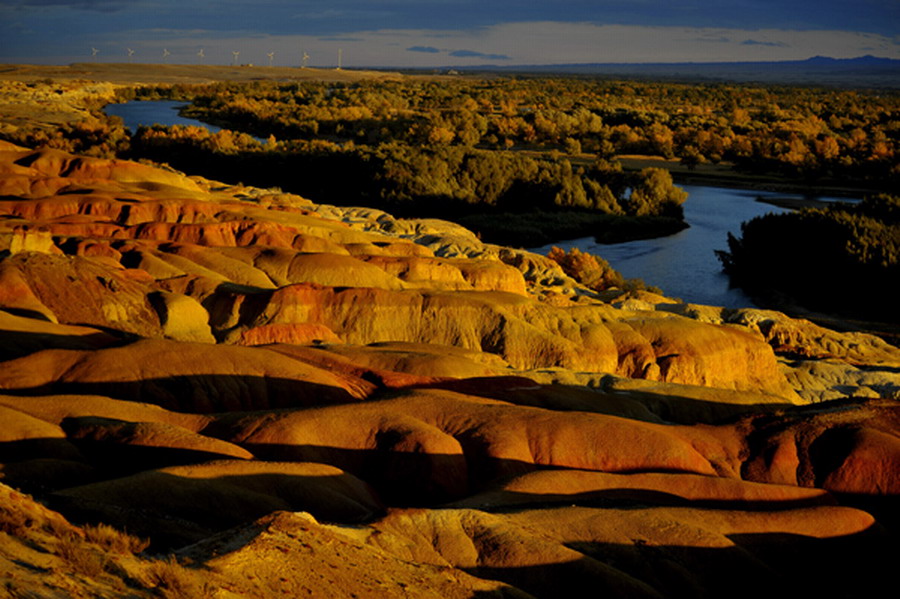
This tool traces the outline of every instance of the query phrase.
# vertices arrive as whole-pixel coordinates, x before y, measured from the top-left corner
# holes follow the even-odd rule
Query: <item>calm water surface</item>
[[[771,212],[778,213],[788,210],[756,201],[760,197],[788,197],[784,194],[690,185],[681,185],[690,194],[684,205],[685,220],[690,224],[689,228],[671,236],[612,244],[597,244],[593,238],[575,239],[532,249],[538,253],[546,253],[554,244],[566,250],[573,247],[601,256],[627,278],[641,278],[647,283],[661,288],[667,295],[698,303],[732,307],[751,306],[752,302],[740,290],[729,287],[729,279],[721,270],[721,266],[714,253],[718,249],[727,249],[727,232],[740,233],[740,222]]]
[[[730,307],[745,307],[754,305],[741,290],[729,287],[729,279],[723,272],[714,251],[727,249],[727,236],[729,232],[739,235],[741,223],[767,213],[781,213],[789,211],[757,200],[761,198],[793,198],[810,197],[782,193],[691,185],[680,185],[690,194],[684,205],[684,216],[690,227],[674,235],[660,238],[612,244],[597,244],[593,238],[575,239],[532,249],[538,253],[546,253],[554,244],[566,250],[573,247],[601,256],[627,278],[641,278],[647,283],[661,288],[666,294],[689,302]],[[816,197],[811,199],[836,202],[840,198]]]
[[[104,109],[107,114],[122,118],[125,126],[134,134],[140,125],[148,126],[159,124],[168,126],[177,125],[189,125],[205,127],[214,133],[222,128],[197,121],[199,120],[182,117],[177,113],[180,109],[189,104],[183,101],[132,101],[127,103],[117,104],[109,104]]]
[[[765,197],[800,197],[780,193],[700,186],[683,185],[689,196],[684,205],[684,215],[691,228],[667,237],[614,244],[597,244],[592,237],[559,242],[532,250],[544,254],[554,245],[567,249],[574,247],[601,256],[626,277],[642,279],[649,284],[660,287],[666,294],[689,302],[732,307],[753,306],[744,292],[729,287],[729,279],[723,272],[713,251],[727,248],[727,233],[740,233],[740,222],[768,213],[778,213],[788,211],[756,200]],[[214,132],[220,128],[178,115],[178,110],[186,104],[179,101],[134,101],[129,103],[108,105],[105,110],[109,114],[121,117],[128,128],[135,132],[140,125],[202,125]],[[815,198],[829,201],[836,198]]]

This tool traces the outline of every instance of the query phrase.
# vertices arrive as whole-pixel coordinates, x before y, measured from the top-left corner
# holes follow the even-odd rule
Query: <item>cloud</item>
[[[437,48],[430,46],[413,46],[405,49],[410,52],[431,53],[439,53],[442,51]]]
[[[138,18],[130,12],[73,14],[70,10],[33,9],[41,15],[20,15],[0,0],[0,62],[68,63],[89,56],[91,46],[102,49],[101,59],[120,58],[128,46],[147,56],[157,57],[165,45],[172,53],[171,62],[196,62],[197,47],[206,47],[206,64],[231,64],[231,51],[240,50],[248,62],[264,63],[270,50],[299,63],[302,49],[312,55],[310,66],[333,64],[339,50],[343,50],[344,67],[430,68],[458,64],[475,65],[501,61],[506,64],[548,65],[577,63],[704,62],[803,60],[819,54],[844,59],[867,54],[900,59],[898,36],[822,29],[770,29],[751,27],[649,26],[600,24],[592,22],[532,21],[500,22],[490,26],[463,27],[448,19],[443,29],[397,25],[382,29],[369,20],[363,23],[340,21],[340,28],[323,30],[292,18],[299,4],[282,0],[262,0],[258,12],[266,12],[266,22],[248,19],[245,11],[237,11],[239,0],[220,0],[222,14],[209,18],[209,5],[200,1],[196,12],[179,13],[177,20],[162,12],[179,3],[174,0],[136,0],[128,6],[142,7]],[[93,1],[31,0],[30,6],[122,6],[125,2]],[[427,6],[450,5],[464,0],[419,0]],[[274,16],[262,9],[271,5],[292,8]],[[280,26],[261,27],[281,15]],[[395,6],[412,0],[391,0],[382,6]],[[40,32],[40,36],[23,34],[20,27]],[[320,6],[324,0],[310,0],[310,5]],[[10,26],[21,23],[18,31]]]
[[[453,57],[480,58],[494,60],[511,60],[510,56],[503,54],[495,54],[485,53],[469,50],[459,50],[448,53]]]
[[[509,56],[517,64],[555,64],[609,62],[635,63],[642,62],[719,62],[784,60],[803,60],[816,55],[825,55],[837,58],[851,58],[867,53],[862,47],[880,48],[873,53],[890,58],[900,58],[900,47],[893,43],[892,37],[864,33],[830,30],[754,29],[681,27],[649,27],[549,21],[506,23],[472,32],[462,32],[455,38],[441,39],[443,47],[470,48],[476,43],[480,53]],[[723,41],[719,43],[697,42],[699,38]],[[741,40],[755,40],[766,44],[743,44]]]
[[[776,42],[757,40],[751,39],[747,39],[743,41],[742,40],[741,45],[748,46],[757,46],[780,47],[789,47],[789,44],[782,42]]]
[[[725,36],[718,36],[716,37],[702,37],[694,38],[693,42],[694,41],[702,43],[730,43],[731,39]]]

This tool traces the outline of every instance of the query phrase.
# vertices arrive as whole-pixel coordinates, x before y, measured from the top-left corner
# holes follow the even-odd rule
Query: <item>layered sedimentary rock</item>
[[[280,191],[233,187],[150,166],[0,144],[0,476],[4,483],[35,494],[52,508],[80,523],[106,522],[150,539],[154,551],[172,551],[206,568],[208,586],[245,596],[551,597],[562,596],[709,597],[838,592],[863,597],[891,575],[880,560],[896,547],[900,417],[896,400],[900,351],[869,335],[839,333],[771,312],[687,305],[651,293],[590,292],[545,257],[481,243],[462,227],[434,220],[399,220],[377,210],[320,205]],[[42,597],[56,593],[149,596],[168,588],[157,566],[132,555],[113,558],[88,538],[93,534],[0,485],[16,509],[4,508],[0,552],[7,587]],[[54,576],[41,583],[35,571],[66,565],[92,571],[71,583]],[[102,567],[65,562],[66,543],[86,546]]]

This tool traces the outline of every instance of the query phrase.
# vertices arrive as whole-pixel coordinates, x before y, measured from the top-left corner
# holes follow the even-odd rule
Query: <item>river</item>
[[[532,251],[545,254],[554,245],[567,249],[574,247],[601,256],[627,278],[641,278],[647,283],[661,288],[665,294],[690,302],[730,307],[754,306],[752,302],[741,290],[730,287],[728,278],[722,271],[714,251],[727,248],[727,233],[739,234],[741,222],[770,212],[779,213],[787,210],[757,200],[761,198],[801,197],[782,193],[691,185],[681,185],[690,194],[684,205],[685,219],[691,227],[671,236],[613,244],[597,244],[592,237],[554,243]],[[106,114],[122,117],[126,127],[134,131],[141,125],[203,125],[215,133],[220,128],[180,116],[177,112],[186,102],[172,101],[134,101],[129,103],[107,105]],[[837,198],[818,197],[812,199],[833,200]]]
[[[572,247],[603,257],[626,278],[641,278],[648,284],[660,287],[665,294],[688,302],[731,307],[753,306],[751,300],[739,289],[730,287],[728,276],[724,274],[714,251],[726,249],[728,232],[739,234],[741,222],[768,213],[780,213],[788,210],[758,201],[762,197],[782,198],[791,196],[779,193],[690,185],[680,185],[689,195],[683,206],[685,218],[690,227],[670,236],[612,244],[599,244],[591,237],[559,242],[532,250],[544,254],[554,245],[567,250]]]
[[[120,117],[123,121],[125,126],[134,134],[141,125],[150,126],[154,124],[160,124],[168,126],[181,125],[203,126],[214,133],[222,129],[219,127],[201,122],[195,119],[181,117],[178,111],[189,103],[182,101],[168,101],[134,101],[118,104],[109,104],[104,109],[107,114]]]

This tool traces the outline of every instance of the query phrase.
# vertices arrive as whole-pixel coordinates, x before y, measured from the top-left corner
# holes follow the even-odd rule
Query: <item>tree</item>
[[[566,153],[572,155],[576,155],[581,154],[582,150],[581,143],[576,139],[571,137],[567,137],[564,141],[564,149]]]
[[[434,144],[450,144],[455,137],[455,133],[447,128],[442,126],[433,126],[428,133],[428,142]]]
[[[689,170],[694,170],[698,164],[704,161],[703,156],[695,146],[686,146],[681,150],[680,163],[685,166],[687,166]]]
[[[687,198],[687,192],[674,185],[671,175],[668,170],[650,167],[644,169],[636,176],[631,195],[626,204],[626,210],[628,214],[636,216],[658,215],[679,218],[683,218],[682,204]]]
[[[565,273],[583,285],[596,291],[602,291],[614,287],[621,287],[624,283],[624,279],[621,274],[611,267],[607,261],[600,257],[584,252],[573,246],[568,253],[558,247],[553,246],[548,254],[548,258],[558,263]]]

